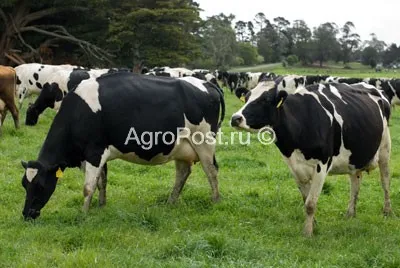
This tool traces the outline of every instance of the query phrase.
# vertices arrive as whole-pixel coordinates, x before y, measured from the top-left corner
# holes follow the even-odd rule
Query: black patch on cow
[[[317,173],[320,173],[321,171],[321,167],[318,163],[317,165]]]
[[[17,77],[16,84],[19,85],[21,84],[21,81],[17,75]]]
[[[287,87],[286,86],[286,82],[283,78],[282,83],[283,88]]]
[[[28,81],[30,85],[33,85],[33,82],[29,79]]]
[[[76,70],[72,71],[69,77],[69,81],[67,83],[67,88],[68,92],[73,91],[82,81],[90,78],[90,76],[87,70]]]
[[[36,84],[37,88],[42,89],[42,84],[38,82],[36,82]]]
[[[36,81],[40,78],[39,77],[38,73],[34,73],[33,76]]]

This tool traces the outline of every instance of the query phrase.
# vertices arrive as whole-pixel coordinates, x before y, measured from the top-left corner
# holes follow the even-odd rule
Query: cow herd
[[[157,166],[174,160],[176,169],[175,183],[167,202],[173,203],[177,200],[191,171],[193,163],[199,162],[210,184],[213,201],[219,200],[218,175],[218,166],[215,154],[217,143],[196,142],[196,134],[200,133],[215,138],[225,116],[224,86],[245,103],[242,108],[231,116],[230,123],[233,128],[253,132],[268,127],[274,131],[276,144],[294,177],[303,198],[306,215],[304,232],[308,237],[313,234],[316,206],[327,174],[349,174],[351,185],[350,200],[347,213],[349,217],[355,216],[357,197],[363,172],[379,167],[384,197],[384,214],[392,212],[389,192],[391,139],[388,125],[392,106],[400,101],[400,79],[365,79],[322,76],[276,75],[272,73],[241,73],[162,67],[158,67],[135,74],[126,69],[92,69],[69,65],[45,65],[32,63],[14,67],[0,67],[0,115],[2,124],[7,110],[11,112],[18,128],[18,110],[15,104],[15,96],[21,106],[26,96],[33,93],[39,94],[35,102],[28,106],[25,123],[32,126],[37,123],[39,115],[47,108],[56,109],[57,113],[50,127],[37,159],[21,163],[25,170],[22,180],[26,193],[23,215],[25,219],[36,219],[52,195],[65,169],[71,167],[80,167],[85,174],[83,211],[88,211],[95,189],[99,189],[99,205],[106,204],[107,162],[119,158],[133,163]],[[154,142],[151,146],[145,147],[134,137],[140,137],[145,133],[156,133]]]

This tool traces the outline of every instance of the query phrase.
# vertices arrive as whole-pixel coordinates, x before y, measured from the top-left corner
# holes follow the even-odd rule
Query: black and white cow
[[[130,72],[130,70],[125,68],[97,69],[88,69],[76,68],[71,71],[64,70],[59,71],[53,74],[46,83],[44,83],[41,91],[38,97],[33,104],[30,104],[27,110],[25,124],[32,126],[36,124],[41,113],[43,113],[48,107],[58,111],[59,108],[63,99],[67,93],[73,90],[84,80],[91,78],[96,78],[105,75],[117,72]]]
[[[150,70],[151,71],[145,74],[147,75],[162,76],[178,78],[182,77],[191,76],[193,75],[193,71],[190,70],[186,68],[176,67],[178,68],[172,68],[165,66],[167,67],[156,67]]]
[[[370,84],[375,86],[379,89],[383,90],[387,96],[392,106],[396,105],[400,105],[400,79],[396,79],[378,78],[368,78],[364,79],[364,81]]]
[[[149,165],[158,165],[174,160],[176,165],[176,181],[168,201],[172,203],[176,201],[191,171],[192,162],[200,161],[212,189],[212,200],[217,201],[219,197],[217,176],[218,168],[215,157],[216,142],[214,138],[223,120],[225,109],[223,94],[221,90],[213,84],[191,77],[176,79],[162,77],[146,76],[127,73],[115,73],[82,81],[74,91],[67,94],[51,126],[40,152],[37,160],[21,163],[26,170],[21,181],[26,191],[26,198],[23,212],[24,218],[36,218],[55,190],[57,179],[67,167],[78,167],[85,161],[84,211],[88,211],[91,200],[97,185],[100,191],[100,202],[105,203],[106,185],[102,171],[108,161],[118,158],[135,163]]]
[[[311,85],[316,84],[325,83],[326,79],[330,76],[326,75],[308,75],[306,76],[305,77],[305,85]]]
[[[293,94],[299,87],[303,87],[305,84],[306,79],[305,76],[293,75],[289,75],[276,77],[272,72],[271,74],[273,75],[266,75],[262,77],[260,77],[261,81],[258,81],[258,84],[262,84],[266,81],[275,81],[278,87],[278,90],[284,90],[288,92],[289,94]],[[242,87],[240,87],[235,90],[235,94],[241,101],[245,102],[245,97],[250,91],[249,89]]]
[[[307,236],[312,235],[317,201],[322,189],[327,174],[350,174],[351,184],[351,197],[347,213],[351,217],[356,215],[356,203],[363,171],[369,171],[379,166],[382,185],[384,192],[384,213],[388,214],[392,210],[389,195],[390,174],[389,167],[391,144],[388,122],[390,115],[390,104],[384,95],[374,87],[364,83],[351,85],[345,84],[325,84],[315,85],[299,88],[294,95],[284,90],[279,90],[275,82],[267,81],[260,84],[246,96],[246,104],[231,117],[231,126],[249,131],[255,131],[268,127],[274,130],[276,138],[275,142],[294,176],[303,198],[306,212],[306,218],[304,230]]]
[[[16,67],[15,68],[17,75],[17,85],[16,94],[18,98],[18,101],[21,107],[26,96],[34,93],[39,94],[43,87],[46,82],[50,81],[52,76],[58,71],[64,70],[65,71],[72,71],[73,69],[79,67],[72,65],[49,65],[34,63],[30,63],[26,64],[23,64]]]

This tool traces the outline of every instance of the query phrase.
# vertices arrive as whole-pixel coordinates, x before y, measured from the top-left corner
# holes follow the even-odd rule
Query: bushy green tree
[[[257,48],[248,42],[240,42],[238,45],[238,49],[239,55],[243,60],[245,65],[253,65],[257,63],[258,59],[257,56],[258,58]]]
[[[362,55],[362,64],[372,66],[370,67],[375,68],[377,64],[378,60],[378,51],[373,47],[367,47],[363,50]]]

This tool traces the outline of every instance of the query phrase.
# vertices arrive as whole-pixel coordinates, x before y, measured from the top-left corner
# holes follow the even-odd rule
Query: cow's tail
[[[220,119],[218,123],[217,127],[219,130],[221,126],[225,116],[225,106],[224,93],[220,87],[219,86],[215,86],[215,89],[216,87],[218,94],[219,92],[220,100],[221,110],[221,114]]]

